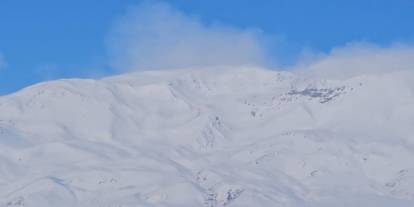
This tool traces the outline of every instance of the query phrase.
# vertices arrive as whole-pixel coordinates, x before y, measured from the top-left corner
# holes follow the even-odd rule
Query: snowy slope
[[[127,74],[100,80],[61,80],[37,84],[11,95],[0,97],[0,206],[54,207],[61,206],[97,207],[162,206],[176,207],[263,206],[349,207],[354,206],[414,206],[414,95],[414,73],[402,72],[355,77],[347,80],[323,80],[307,78],[296,74],[247,67],[243,68],[214,68],[195,70],[151,71]]]

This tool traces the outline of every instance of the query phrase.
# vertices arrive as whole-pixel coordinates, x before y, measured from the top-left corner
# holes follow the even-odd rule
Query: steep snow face
[[[151,71],[123,75],[100,80],[62,80],[38,84],[11,95],[0,97],[0,206],[54,207],[59,206],[111,206],[115,207],[142,206],[212,207],[229,206],[310,206],[414,206],[414,127],[414,73],[395,73],[357,77],[344,81],[307,79],[294,74],[247,67],[238,69],[220,68],[197,70]]]

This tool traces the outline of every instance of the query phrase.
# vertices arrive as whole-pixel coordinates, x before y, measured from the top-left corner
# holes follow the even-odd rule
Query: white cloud
[[[233,27],[204,23],[195,17],[187,15],[163,3],[150,3],[137,6],[128,10],[127,14],[116,20],[107,40],[112,67],[121,71],[159,69],[168,69],[192,67],[203,67],[215,65],[235,66],[242,65],[268,65],[268,63],[276,63],[287,56],[296,57],[287,51],[280,51],[287,47],[280,44],[275,36],[269,38],[258,29],[241,29]],[[364,74],[374,74],[405,70],[414,70],[414,47],[401,44],[396,44],[384,47],[366,43],[350,43],[342,47],[333,48],[329,53],[318,53],[309,49],[304,52],[304,57],[299,59],[294,65],[286,70],[294,70],[314,77],[343,79]],[[277,54],[270,52],[269,48],[279,46],[276,50]]]
[[[252,29],[240,29],[232,27],[205,24],[196,18],[182,13],[163,3],[142,4],[129,10],[126,15],[116,21],[112,30],[107,39],[112,66],[121,71],[130,70],[163,69],[217,65],[262,65],[266,60],[266,55],[262,46],[260,31]]]
[[[397,71],[405,71],[410,70],[414,71],[414,48],[408,45],[396,44],[386,47],[382,47],[375,45],[364,43],[352,43],[342,47],[333,49],[329,54],[312,54],[313,57],[309,58],[304,58],[308,61],[301,61],[296,65],[294,69],[311,75],[315,77],[324,78],[328,78],[343,79],[366,74],[378,74]]]

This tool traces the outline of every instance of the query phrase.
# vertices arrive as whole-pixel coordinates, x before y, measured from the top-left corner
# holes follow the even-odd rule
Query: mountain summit
[[[0,98],[0,206],[11,207],[63,207],[67,206],[86,207],[134,207],[138,206],[215,207],[225,206],[238,207],[256,206],[271,207],[287,207],[296,206],[317,207],[414,206],[414,75],[411,71],[357,76],[344,80],[318,79],[289,72],[280,72],[250,67],[136,72],[98,80],[67,79],[41,83]]]

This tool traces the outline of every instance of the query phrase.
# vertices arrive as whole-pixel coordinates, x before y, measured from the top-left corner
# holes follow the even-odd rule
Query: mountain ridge
[[[414,76],[412,72],[404,72],[359,76],[344,80],[325,80],[290,72],[273,71],[255,67],[219,68],[137,72],[97,80],[67,79],[38,84],[10,95],[0,97],[0,176],[0,205],[5,206],[218,206],[399,206],[411,206],[414,201],[414,140],[410,123],[414,123]]]

